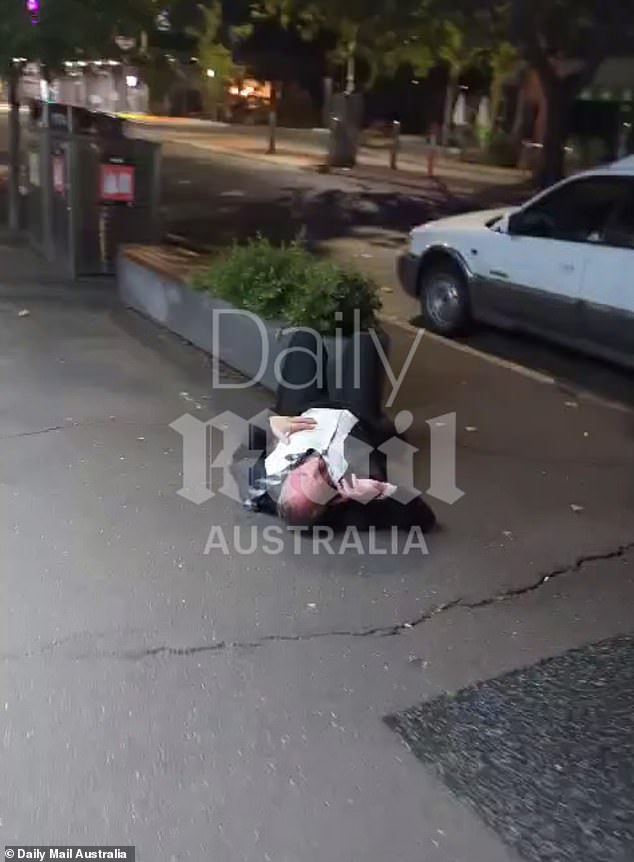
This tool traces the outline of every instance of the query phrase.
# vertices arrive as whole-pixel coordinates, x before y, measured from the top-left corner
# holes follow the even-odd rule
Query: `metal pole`
[[[392,138],[390,154],[390,168],[393,170],[397,170],[397,164],[400,145],[401,123],[395,120],[393,123]]]
[[[65,170],[68,174],[64,177],[65,183],[66,204],[68,216],[68,250],[70,275],[73,280],[77,279],[78,271],[77,248],[77,229],[78,225],[77,216],[77,176],[78,166],[76,133],[74,120],[75,116],[72,106],[67,106],[67,117],[68,139],[67,145]]]
[[[276,111],[272,110],[269,113],[269,135],[268,154],[276,154],[276,142],[277,120],[277,115]]]
[[[52,169],[51,160],[52,156],[50,114],[50,105],[47,92],[47,98],[43,101],[42,108],[43,125],[40,138],[40,176],[42,200],[42,215],[43,219],[42,230],[43,252],[46,259],[52,261],[55,256],[52,222],[53,215],[52,194]]]
[[[162,149],[160,144],[156,143],[153,147],[152,164],[152,174],[151,205],[152,221],[154,226],[153,231],[155,238],[154,242],[160,242],[162,235],[161,204],[161,182],[162,160]]]
[[[15,233],[20,229],[20,208],[21,204],[20,185],[20,126],[19,83],[19,73],[14,64],[11,68],[9,75],[9,173],[8,181],[9,203],[9,229]]]
[[[347,48],[346,79],[346,87],[345,91],[346,95],[351,95],[355,92],[356,78],[356,65],[355,58],[357,47],[356,32],[353,40],[348,43]]]

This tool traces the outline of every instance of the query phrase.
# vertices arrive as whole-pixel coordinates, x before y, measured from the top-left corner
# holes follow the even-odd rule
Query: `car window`
[[[572,181],[555,190],[524,210],[517,222],[515,232],[522,235],[537,236],[576,242],[602,242],[611,216],[631,198],[632,180],[626,177],[590,177]]]
[[[632,183],[632,189],[628,200],[623,203],[613,214],[606,228],[604,242],[609,245],[634,249],[634,183]]]

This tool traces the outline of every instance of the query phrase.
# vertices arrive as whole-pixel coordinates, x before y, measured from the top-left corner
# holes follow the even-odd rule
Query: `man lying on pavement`
[[[386,459],[378,450],[391,436],[390,423],[380,418],[360,418],[344,406],[332,401],[310,407],[297,416],[274,415],[270,420],[271,429],[277,443],[268,457],[260,459],[255,469],[246,506],[251,509],[278,515],[293,526],[327,525],[338,531],[353,526],[359,529],[399,527],[405,529],[418,526],[424,531],[432,529],[436,522],[433,511],[417,492],[400,493],[397,487],[387,482]]]

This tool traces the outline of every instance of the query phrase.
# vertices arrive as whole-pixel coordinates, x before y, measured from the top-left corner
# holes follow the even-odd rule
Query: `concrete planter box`
[[[275,361],[288,346],[291,334],[282,332],[282,323],[275,321],[265,321],[205,292],[194,290],[185,280],[192,267],[175,262],[176,254],[149,248],[134,247],[123,250],[119,256],[117,270],[118,292],[123,304],[139,312],[240,372],[250,379],[273,391],[277,388]]]
[[[280,373],[281,355],[289,346],[293,334],[280,321],[265,321],[255,315],[189,286],[187,278],[202,261],[181,250],[144,246],[128,246],[120,251],[117,266],[118,293],[123,304],[132,308],[243,374],[252,382],[259,383],[271,391],[276,392]],[[337,356],[334,337],[323,337],[328,359],[325,381],[332,399],[344,401],[364,414],[380,413],[385,375],[382,362],[377,353],[374,340],[369,333],[361,332],[356,339],[345,339]],[[389,349],[389,340],[383,331],[378,336],[386,357]],[[343,369],[336,373],[337,361]]]

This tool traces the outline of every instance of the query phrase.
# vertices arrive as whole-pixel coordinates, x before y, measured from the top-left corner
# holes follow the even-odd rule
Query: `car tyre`
[[[469,291],[465,277],[458,265],[448,261],[434,264],[422,272],[419,292],[422,318],[427,328],[434,333],[449,337],[465,334],[472,324]]]

